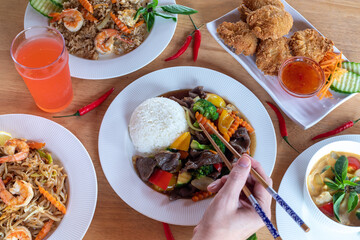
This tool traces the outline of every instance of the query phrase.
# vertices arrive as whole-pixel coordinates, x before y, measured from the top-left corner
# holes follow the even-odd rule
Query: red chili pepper
[[[188,35],[185,42],[184,43],[180,49],[172,56],[164,60],[167,61],[168,61],[176,59],[179,57],[186,51],[190,44],[192,39],[192,35]]]
[[[162,222],[164,230],[165,235],[167,240],[175,240],[170,229],[169,225],[166,223]]]
[[[159,187],[164,190],[166,190],[169,184],[172,177],[172,174],[168,172],[158,169],[156,169],[152,174],[149,179],[148,181],[153,184]]]
[[[360,169],[360,163],[359,159],[358,159],[354,157],[348,157],[348,169],[352,169],[350,170],[355,171],[359,169]]]
[[[347,122],[335,129],[318,135],[312,138],[312,140],[315,140],[321,138],[327,137],[338,134],[339,133],[353,126],[357,123],[360,119],[355,120],[357,121],[351,121]]]
[[[213,167],[219,172],[221,172],[223,166],[222,163],[215,163],[217,164],[213,164]]]
[[[330,217],[333,217],[334,216],[333,203],[334,202],[331,202],[327,203],[319,207],[320,210],[325,214]]]
[[[109,95],[113,92],[115,88],[112,88],[104,94],[99,98],[93,102],[89,104],[78,110],[75,114],[62,116],[53,116],[53,118],[71,117],[72,116],[81,116],[87,113],[92,110],[98,106],[107,99]]]
[[[199,29],[195,24],[193,21],[193,20],[189,14],[190,19],[192,23],[195,28],[194,39],[193,58],[194,62],[197,60],[199,50],[201,43],[201,33]]]
[[[279,122],[280,132],[282,137],[290,147],[294,149],[295,151],[299,153],[298,150],[297,150],[289,143],[288,139],[288,135],[286,127],[286,124],[284,119],[280,111],[276,106],[269,102],[266,102],[274,111],[276,114]]]

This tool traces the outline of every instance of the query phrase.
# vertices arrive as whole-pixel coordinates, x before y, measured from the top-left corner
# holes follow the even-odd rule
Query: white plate
[[[96,174],[90,156],[80,141],[69,131],[60,125],[47,119],[31,115],[21,114],[10,114],[8,115],[0,115],[0,131],[5,131],[11,133],[13,137],[24,138],[46,143],[46,148],[52,153],[54,158],[59,160],[63,165],[68,176],[69,190],[69,197],[67,205],[67,212],[54,233],[47,239],[51,240],[82,239],[86,232],[92,220],[96,205],[97,197],[97,183]]]
[[[142,44],[134,50],[122,56],[113,56],[110,60],[107,56],[102,57],[98,60],[90,60],[74,56],[70,54],[69,63],[71,77],[74,77],[86,79],[107,79],[122,76],[133,72],[143,67],[151,62],[160,55],[170,42],[175,31],[176,26],[176,22],[156,16],[155,24],[151,32]],[[24,20],[24,29],[33,26],[48,26],[48,18],[45,17],[32,8],[30,4],[27,5]],[[175,0],[160,0],[159,5],[175,4]]]
[[[306,233],[299,227],[281,207],[276,206],[276,219],[278,230],[283,240],[302,240],[309,239],[307,240],[322,239],[330,240],[349,239],[360,239],[360,233],[353,233],[333,231],[329,230],[329,228],[322,226],[320,222],[314,218],[311,212],[305,203],[304,194],[304,188],[305,174],[308,163],[314,154],[322,147],[332,142],[344,140],[348,140],[360,142],[360,135],[344,135],[327,139],[315,144],[304,151],[295,159],[286,172],[281,182],[278,192],[284,199],[302,219],[309,227],[310,231]]]
[[[218,35],[216,30],[218,25],[225,21],[232,22],[240,21],[240,16],[238,10],[234,8],[234,10],[211,22],[207,23],[207,28],[216,41],[242,65],[245,69],[269,94],[279,106],[286,114],[290,118],[305,129],[310,128],[341,104],[356,95],[354,94],[349,95],[332,92],[335,98],[319,100],[316,96],[310,98],[302,99],[294,97],[288,94],[283,90],[275,76],[264,75],[262,71],[257,68],[255,61],[255,56],[247,56],[235,54],[232,49],[225,45]],[[310,28],[317,29],[312,25],[298,12],[283,0],[285,8],[292,16],[294,20],[294,24],[290,32],[287,37],[291,36],[294,32]],[[334,51],[339,51],[334,47]]]
[[[102,167],[106,177],[113,189],[126,203],[139,212],[156,220],[173,224],[193,226],[198,223],[211,200],[209,199],[195,203],[188,199],[182,199],[170,202],[167,196],[159,193],[150,188],[139,178],[134,169],[131,159],[135,152],[128,133],[128,126],[131,114],[136,107],[146,99],[160,95],[170,91],[182,89],[190,89],[202,85],[206,91],[216,93],[234,103],[249,120],[255,130],[257,145],[254,157],[260,161],[267,174],[271,175],[276,160],[276,139],[271,119],[263,106],[253,93],[237,81],[223,74],[209,69],[194,67],[174,67],[153,72],[138,79],[125,88],[113,101],[107,111],[102,122],[99,135],[99,154]]]

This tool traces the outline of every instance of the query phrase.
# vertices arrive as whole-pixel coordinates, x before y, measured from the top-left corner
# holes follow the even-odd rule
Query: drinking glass
[[[65,42],[60,32],[53,28],[45,27],[31,27],[24,30],[17,35],[13,41],[11,47],[11,55],[18,73],[21,75],[37,106],[44,111],[49,112],[58,112],[66,108],[72,102],[73,94],[72,85],[68,63],[69,59],[69,55],[66,49]]]

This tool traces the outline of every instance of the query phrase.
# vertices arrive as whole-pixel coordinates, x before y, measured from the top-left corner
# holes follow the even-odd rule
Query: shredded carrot
[[[61,13],[57,12],[53,12],[55,13],[51,13],[50,12],[49,17],[53,18],[49,21],[52,22],[50,23],[55,22],[61,19]]]
[[[209,149],[210,152],[214,154],[217,154],[217,152],[213,150]]]
[[[81,12],[84,18],[85,19],[92,22],[96,22],[95,23],[99,21],[91,14],[91,13],[84,9],[83,8]]]
[[[131,33],[131,30],[117,17],[111,12],[110,11],[110,15],[113,20],[117,26],[118,26],[121,31],[126,33],[129,34]]]
[[[11,181],[13,177],[11,176],[7,176],[3,181],[4,185],[5,185]]]
[[[208,126],[207,127],[207,123],[211,125],[213,128],[217,130],[217,129],[214,123],[212,122],[208,119],[198,112],[196,112],[195,115],[195,117],[199,123],[201,123],[209,134],[212,134],[213,133],[212,129]]]
[[[32,141],[28,141],[25,143],[27,143],[30,149],[40,149],[44,147],[45,147],[45,143],[38,142]]]
[[[92,14],[93,12],[93,7],[88,0],[79,0],[80,4],[89,12]]]
[[[99,3],[101,4],[95,4],[94,6],[94,10],[103,6],[106,7],[108,7],[108,4],[104,3]]]
[[[117,0],[111,0],[111,1],[113,4],[117,2]]]
[[[208,191],[200,191],[193,194],[195,195],[192,197],[192,201],[196,202],[202,200],[203,200],[210,197],[214,195],[215,194]]]
[[[66,208],[60,201],[56,200],[56,198],[54,197],[47,191],[42,187],[39,185],[38,185],[40,193],[42,193],[47,200],[51,202],[51,204],[52,204],[60,211],[64,214],[66,214]]]
[[[235,132],[238,128],[240,124],[241,119],[237,115],[232,113],[233,114],[231,114],[234,119],[234,122],[233,122],[228,130],[227,135],[229,136],[229,140],[231,137]]]
[[[323,69],[325,77],[325,81],[326,81],[324,85],[317,95],[318,95],[319,99],[327,98],[331,98],[332,96],[331,92],[329,90],[330,87],[335,80],[339,80],[342,75],[347,72],[346,70],[341,68],[342,62],[343,62],[342,57],[342,53],[338,54],[329,51],[319,63],[320,67]]]
[[[144,25],[144,20],[140,20],[142,21],[137,22],[134,27],[135,28],[136,28],[142,25],[143,23]]]
[[[49,233],[54,222],[55,221],[51,219],[45,223],[40,231],[36,237],[35,240],[41,240],[45,238],[48,233]]]

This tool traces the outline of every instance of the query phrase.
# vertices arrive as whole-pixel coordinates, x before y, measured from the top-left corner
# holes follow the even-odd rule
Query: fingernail
[[[208,188],[212,188],[216,186],[217,184],[217,182],[216,181],[212,182],[212,183],[208,185]]]
[[[251,163],[250,159],[246,156],[242,156],[238,161],[237,164],[242,167],[245,168],[247,168],[250,164]]]

